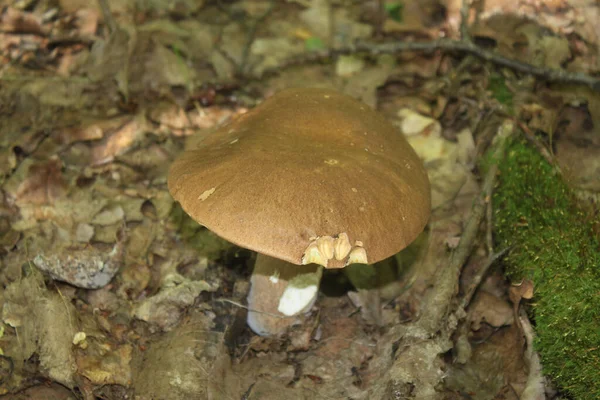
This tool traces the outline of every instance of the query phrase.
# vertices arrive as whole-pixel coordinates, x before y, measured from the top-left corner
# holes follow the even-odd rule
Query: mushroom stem
[[[247,298],[249,310],[247,320],[249,326],[256,333],[262,336],[274,336],[282,333],[299,319],[298,315],[308,311],[314,303],[317,296],[323,268],[319,265],[313,264],[299,266],[294,264],[264,255],[258,253],[251,279],[251,287]]]

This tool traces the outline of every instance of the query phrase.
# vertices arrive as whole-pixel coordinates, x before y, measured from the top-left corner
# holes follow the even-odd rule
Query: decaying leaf
[[[169,330],[173,328],[178,321],[184,308],[191,305],[200,293],[206,291],[215,291],[216,287],[204,281],[191,281],[179,275],[173,274],[164,278],[162,286],[159,292],[138,304],[134,311],[136,318],[153,324],[164,330]]]
[[[35,353],[39,356],[41,370],[45,376],[66,386],[72,388],[74,384],[75,359],[72,353],[72,340],[78,329],[78,319],[75,309],[68,300],[64,298],[58,293],[49,291],[45,288],[40,274],[34,272],[29,276],[12,284],[5,291],[5,303],[2,312],[3,321],[16,329],[18,336],[7,354],[17,360],[25,361]]]
[[[486,323],[494,327],[498,328],[503,326],[512,324],[514,320],[512,307],[508,302],[484,291],[477,292],[477,294],[470,309],[469,318],[473,330],[479,330],[482,323]]]
[[[167,398],[175,400],[214,398],[229,398],[238,393],[236,383],[225,384],[225,379],[230,373],[230,361],[223,345],[222,334],[210,331],[211,321],[202,315],[194,314],[189,322],[164,335],[149,343],[144,352],[138,354],[133,361],[133,386],[139,396],[150,398]]]
[[[16,200],[17,204],[33,204],[37,205],[46,204],[53,204],[55,200],[64,195],[66,186],[61,171],[62,165],[60,161],[55,159],[44,163],[32,165],[29,169],[27,178],[18,186],[16,194]]]

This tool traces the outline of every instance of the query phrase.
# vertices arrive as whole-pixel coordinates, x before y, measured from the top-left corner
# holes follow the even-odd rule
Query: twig
[[[384,28],[385,21],[387,17],[385,8],[385,4],[384,0],[377,0],[377,19],[375,29],[375,36],[377,37],[381,37],[383,36]]]
[[[258,310],[254,309],[252,309],[242,304],[229,299],[216,299],[212,301],[219,302],[221,302],[228,303],[233,305],[247,310],[251,312],[268,315],[272,317],[283,319],[289,318],[293,318],[291,317],[285,316]]]
[[[471,42],[472,40],[469,31],[469,14],[471,6],[471,0],[463,0],[462,3],[460,13],[461,17],[460,30],[461,40],[465,42]]]
[[[489,50],[481,48],[472,43],[448,39],[440,39],[435,41],[423,42],[397,42],[380,44],[369,42],[362,42],[342,48],[310,53],[293,59],[275,68],[265,70],[264,74],[274,73],[286,67],[323,60],[339,55],[352,54],[361,52],[373,55],[388,54],[393,54],[404,51],[421,51],[425,52],[442,51],[465,53],[473,55],[483,60],[523,73],[530,74],[536,77],[552,82],[576,84],[584,85],[595,91],[600,92],[600,79],[581,73],[573,73],[561,70],[538,67],[516,60],[508,58]]]
[[[377,45],[363,43],[356,46],[356,51],[367,51],[370,49],[374,54],[389,53],[394,53],[400,51],[410,50],[431,51],[436,50],[455,51],[470,54],[489,62],[520,72],[530,74],[543,79],[556,82],[571,83],[576,83],[585,85],[596,91],[600,91],[600,79],[581,73],[572,73],[565,71],[538,67],[516,60],[504,57],[492,51],[481,48],[471,43],[447,39],[442,39],[432,42],[414,42],[408,43],[402,42]]]
[[[265,12],[255,20],[250,28],[247,33],[247,39],[243,50],[241,59],[240,64],[238,67],[238,73],[243,76],[246,71],[246,66],[249,56],[251,47],[255,39],[256,34],[258,29],[262,24],[266,18],[270,15],[273,10],[275,6],[275,0],[271,0],[269,6]]]
[[[328,8],[327,13],[328,11],[328,34],[327,32],[328,38],[328,44],[329,48],[334,48],[335,46],[335,31],[336,29],[335,24],[336,20],[335,22],[334,8],[332,0],[328,0],[327,2]]]
[[[248,400],[250,399],[250,395],[254,386],[255,386],[256,382],[255,382],[251,384],[247,390],[242,396],[240,400]]]
[[[111,34],[117,30],[117,26],[116,22],[113,17],[107,0],[98,0],[99,5],[101,9],[103,17],[108,29],[108,33]]]
[[[553,166],[561,173],[560,167],[557,161],[553,155],[544,144],[543,142],[539,140],[527,125],[518,119],[514,119],[523,133],[528,142],[536,148],[540,154],[549,164]]]
[[[494,254],[493,235],[493,213],[492,196],[489,196],[488,202],[486,208],[486,245],[489,256],[490,255]]]
[[[490,254],[486,262],[477,272],[473,278],[460,303],[459,308],[466,309],[470,302],[477,289],[481,283],[484,277],[487,273],[490,267],[507,252],[510,248],[506,248],[495,254]]]
[[[522,393],[520,399],[525,400],[538,400],[546,398],[545,394],[544,379],[539,355],[536,352],[533,347],[533,343],[535,335],[534,330],[525,312],[521,310],[519,318],[526,341],[527,347],[525,353],[525,359],[528,364],[529,372],[525,388]]]
[[[489,257],[490,257],[494,254],[493,233],[493,188],[492,186],[490,192],[485,193],[486,207],[486,244]]]
[[[493,151],[492,163],[484,179],[481,192],[474,204],[458,245],[451,257],[448,265],[441,269],[435,278],[435,292],[427,298],[426,303],[423,308],[424,312],[419,321],[420,326],[427,332],[433,334],[439,330],[445,318],[449,314],[451,301],[458,289],[458,284],[461,271],[473,248],[486,207],[486,194],[491,192],[495,182],[499,163],[503,159],[507,138],[512,134],[514,126],[512,121],[507,120],[500,126]]]
[[[239,63],[235,59],[235,58],[219,47],[222,41],[224,26],[220,29],[215,42],[215,50],[222,56],[232,65],[235,67],[236,74],[241,77],[243,77],[247,71],[247,63],[250,55],[250,51],[255,39],[257,31],[267,17],[271,14],[275,7],[275,0],[271,0],[267,9],[264,13],[254,20],[249,28],[246,22],[246,19],[242,18],[243,19],[238,18],[225,6],[218,0],[216,3],[218,9],[226,14],[232,22],[233,21],[239,20],[240,25],[246,30],[246,41],[243,47]]]

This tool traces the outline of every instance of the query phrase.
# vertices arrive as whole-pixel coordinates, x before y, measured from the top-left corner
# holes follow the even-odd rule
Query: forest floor
[[[0,0],[0,397],[4,399],[236,399],[536,399],[561,397],[565,392],[540,371],[530,323],[520,304],[530,302],[533,282],[509,282],[493,238],[491,192],[486,192],[481,225],[473,217],[485,181],[481,161],[498,132],[510,125],[521,132],[552,163],[560,167],[564,178],[581,200],[596,205],[600,188],[600,80],[600,6],[593,0],[492,0],[464,5],[458,0],[404,1],[300,0],[114,0],[96,3],[85,0]],[[413,246],[396,256],[398,282],[358,294],[340,271],[325,274],[322,293],[302,325],[277,338],[258,337],[247,327],[245,303],[255,254],[221,239],[189,218],[169,194],[166,182],[170,163],[182,152],[188,137],[236,118],[282,88],[307,86],[337,89],[380,111],[406,136],[425,164],[432,187],[432,215],[426,231]],[[455,277],[446,277],[451,301],[439,304],[440,281],[458,247],[465,255]],[[470,225],[472,240],[460,246]]]

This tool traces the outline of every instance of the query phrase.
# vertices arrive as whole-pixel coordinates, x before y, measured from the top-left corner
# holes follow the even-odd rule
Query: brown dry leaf
[[[560,69],[565,62],[572,57],[569,44],[566,38],[549,34],[542,26],[534,23],[526,23],[518,28],[514,33],[518,37],[522,34],[527,40],[528,49],[527,52],[527,62],[533,65],[545,67],[553,69]]]
[[[15,53],[20,46],[22,42],[22,38],[17,35],[10,34],[4,33],[0,33],[0,51],[1,49],[0,57],[0,61],[4,63],[8,63],[11,59],[15,59],[16,54]]]
[[[68,232],[73,232],[77,224],[81,222],[86,223],[106,206],[107,202],[107,198],[92,190],[78,190],[71,194],[68,198],[62,197],[56,200],[52,206],[42,206],[26,204],[20,207],[20,219],[11,223],[14,230],[21,231],[34,228],[39,221],[46,220],[50,220],[59,227]]]
[[[384,32],[393,33],[410,33],[420,35],[430,39],[435,39],[439,37],[440,32],[440,28],[436,26],[440,21],[435,19],[435,16],[428,11],[428,6],[435,2],[428,2],[412,0],[412,1],[402,1],[402,21],[397,21],[387,17],[383,28]]]
[[[82,36],[91,36],[95,35],[97,30],[100,16],[99,10],[91,8],[83,8],[78,10],[75,14],[76,18],[76,23],[78,34]]]
[[[147,124],[145,118],[141,114],[134,118],[129,117],[127,121],[111,135],[105,139],[103,143],[94,147],[92,153],[92,158],[91,163],[95,165],[105,164],[110,162],[116,157],[126,152],[135,144],[142,139],[144,133],[147,129]]]
[[[533,281],[526,279],[521,282],[516,284],[514,282],[511,286],[509,290],[509,295],[512,302],[516,305],[520,303],[521,299],[529,299],[533,298],[534,292],[534,286]]]
[[[90,380],[93,385],[115,385],[129,386],[131,383],[131,371],[130,364],[132,357],[132,347],[130,344],[118,345],[107,343],[103,343],[98,340],[92,338],[91,340],[86,340],[89,344],[84,350],[77,353],[77,372]]]
[[[472,356],[466,364],[449,364],[445,376],[444,383],[446,388],[450,390],[469,394],[472,399],[476,400],[499,399],[517,399],[524,389],[527,381],[527,367],[523,360],[523,349],[520,332],[515,323],[510,326],[501,328],[483,342],[472,344],[473,350]],[[506,397],[503,390],[509,384],[516,393],[516,397]]]
[[[36,205],[49,204],[54,204],[56,200],[64,195],[66,189],[66,185],[61,173],[62,164],[59,160],[55,159],[46,162],[32,165],[28,170],[27,177],[18,187],[16,193],[16,204],[32,204]]]
[[[367,340],[361,340],[361,324],[354,318],[346,317],[340,313],[332,318],[328,318],[327,323],[321,324],[321,336],[318,347],[314,351],[315,355],[323,358],[334,359],[343,351],[355,346],[361,347],[361,351],[367,353],[372,351],[369,345],[371,342]],[[321,305],[324,307],[332,303],[340,308],[338,304],[340,300],[327,299],[325,304]]]
[[[245,113],[249,110],[244,107],[237,107],[232,109],[216,106],[204,109],[198,109],[191,112],[188,115],[194,126],[200,129],[209,129],[224,123],[230,119]]]
[[[528,121],[528,126],[533,130],[538,130],[547,134],[553,134],[558,121],[558,115],[561,110],[555,107],[549,108],[536,103],[532,103],[530,104],[526,104],[520,107],[520,111],[524,119]]]
[[[153,122],[159,124],[158,132],[162,134],[178,136],[188,136],[196,133],[198,129],[209,129],[222,124],[230,119],[247,112],[247,108],[243,107],[227,108],[219,106],[214,106],[203,108],[199,104],[195,104],[195,108],[187,112],[180,107],[176,105],[162,103],[152,108],[148,113],[148,119]]]
[[[71,75],[71,73],[75,70],[76,66],[76,56],[71,52],[67,52],[59,59],[58,64],[57,71],[56,71],[58,75],[66,77]]]
[[[46,382],[46,383],[28,388],[15,394],[7,394],[2,397],[3,400],[33,400],[37,399],[54,400],[75,400],[76,398],[72,392],[72,391],[60,385]],[[0,388],[0,396],[2,393]]]
[[[554,54],[543,56],[548,61],[548,65],[556,66],[561,63],[552,59],[555,55],[557,60],[572,62],[563,58],[568,51],[565,37],[574,38],[580,37],[584,39],[580,52],[585,60],[574,60],[577,64],[588,66],[585,70],[600,71],[600,61],[598,48],[594,45],[600,40],[600,33],[597,22],[600,17],[600,11],[595,0],[557,0],[540,2],[533,0],[492,0],[478,3],[478,25],[474,27],[474,33],[488,33],[483,35],[499,40],[500,50],[503,54],[510,55],[510,48],[520,40],[514,33],[520,28],[514,22],[519,21],[534,21],[543,37],[556,38],[563,43],[559,43],[552,39],[545,43],[545,39],[536,45],[538,49]],[[523,60],[531,63],[530,59]]]
[[[479,291],[473,301],[469,311],[469,320],[473,330],[479,330],[484,322],[496,328],[512,324],[513,322],[513,310],[510,304],[506,301],[484,291]]]
[[[588,97],[586,104],[574,99],[570,101],[570,105],[563,108],[558,120],[556,132],[553,142],[556,156],[569,182],[579,189],[592,192],[600,192],[600,137],[597,132],[600,125],[600,96],[586,91],[582,93]]]
[[[23,34],[28,34],[45,35],[45,32],[42,26],[40,19],[36,16],[30,13],[21,11],[11,7],[7,7],[0,16],[0,24],[4,32],[7,32]]]
[[[175,130],[179,130],[190,127],[191,123],[190,119],[183,108],[179,107],[178,105],[161,103],[151,109],[148,113],[149,120],[161,124],[161,130],[168,129]]]

